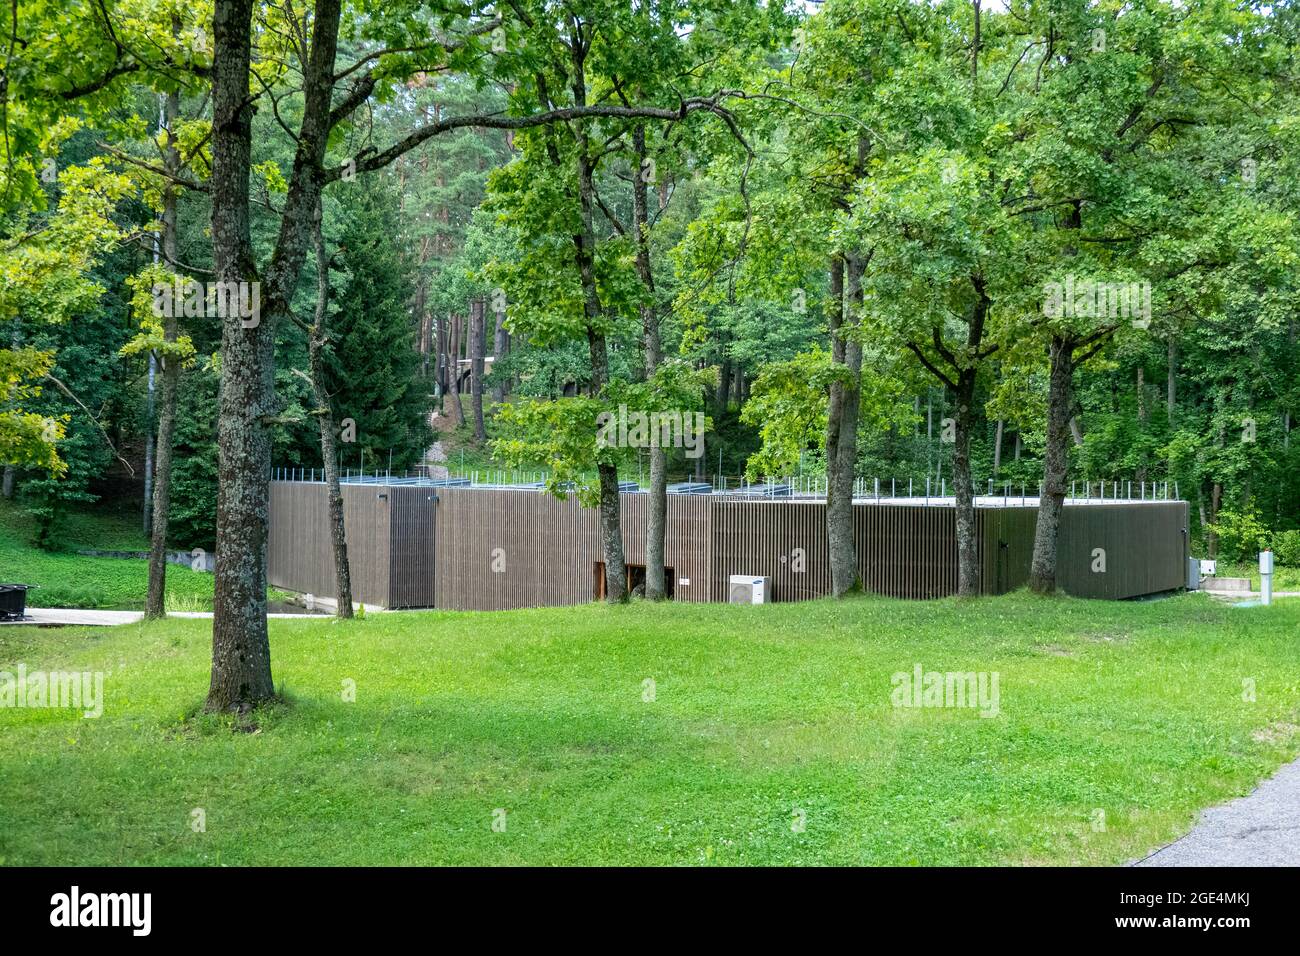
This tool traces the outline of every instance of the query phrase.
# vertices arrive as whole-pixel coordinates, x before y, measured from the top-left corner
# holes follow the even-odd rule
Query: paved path
[[[1285,766],[1272,778],[1264,782],[1251,794],[1205,811],[1196,826],[1184,837],[1134,864],[1138,866],[1300,866],[1300,759]]]
[[[10,621],[0,622],[0,626],[34,625],[39,626],[64,625],[93,626],[109,626],[133,623],[142,619],[143,613],[139,611],[128,611],[65,609],[45,609],[28,607],[26,611],[26,619],[22,621]]]
[[[27,620],[0,622],[0,626],[13,625],[46,626],[114,626],[139,622],[143,617],[143,611],[132,611],[26,608]],[[213,612],[169,612],[168,616],[174,618],[211,619]],[[267,618],[282,619],[305,619],[312,615],[284,613],[269,613]]]

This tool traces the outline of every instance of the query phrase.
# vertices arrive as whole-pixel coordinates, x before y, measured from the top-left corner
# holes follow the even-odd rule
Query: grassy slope
[[[139,528],[138,516],[98,508],[70,515],[63,533],[66,550],[51,553],[33,548],[34,524],[19,503],[0,500],[0,581],[40,585],[40,589],[28,594],[28,604],[39,607],[143,607],[147,591],[147,560],[86,557],[76,553],[77,549],[144,551],[149,547]],[[210,608],[213,584],[212,575],[196,573],[183,566],[169,565],[167,571],[168,605],[188,610]]]
[[[0,663],[106,671],[107,710],[100,720],[82,720],[66,711],[0,710],[0,857],[10,864],[850,863],[894,864],[1117,863],[1141,855],[1190,827],[1199,809],[1244,792],[1297,752],[1300,702],[1300,599],[1247,612],[1194,596],[1144,604],[1040,600],[1016,595],[969,604],[868,599],[760,607],[631,605],[476,614],[440,612],[376,615],[354,623],[272,621],[273,665],[293,704],[259,715],[259,733],[233,733],[222,719],[193,716],[207,687],[209,629],[201,620],[103,630],[0,629]],[[935,670],[999,670],[1002,716],[983,720],[970,710],[900,710],[890,707],[890,675],[918,663]],[[490,829],[495,807],[509,810],[506,833]],[[206,833],[188,827],[195,806],[207,811]],[[1242,678],[1256,680],[1257,703],[1242,701]],[[794,808],[807,812],[806,832],[791,832]],[[356,703],[340,699],[347,678],[356,681]],[[642,701],[644,679],[656,681],[656,700]],[[1098,808],[1106,811],[1105,833],[1089,826]]]

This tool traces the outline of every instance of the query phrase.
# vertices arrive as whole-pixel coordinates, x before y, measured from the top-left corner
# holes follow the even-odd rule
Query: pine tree
[[[396,191],[378,178],[368,178],[343,195],[345,227],[339,241],[342,279],[332,307],[328,375],[338,422],[355,421],[355,442],[341,444],[344,468],[358,466],[364,454],[365,468],[388,469],[402,471],[418,463],[432,440],[428,420],[431,402],[418,378],[420,362],[409,308],[413,289],[409,262],[394,241],[399,232]]]

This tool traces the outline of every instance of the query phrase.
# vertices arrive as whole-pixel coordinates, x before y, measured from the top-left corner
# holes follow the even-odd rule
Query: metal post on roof
[[[927,473],[926,484],[926,504],[929,505],[930,491],[930,483],[931,479]]]
[[[1175,480],[1174,500],[1180,500],[1180,496],[1178,488],[1178,484]]]

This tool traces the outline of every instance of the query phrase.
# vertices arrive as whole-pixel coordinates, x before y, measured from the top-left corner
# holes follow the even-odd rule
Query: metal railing
[[[385,470],[370,472],[342,469],[339,476],[342,483],[351,484],[542,489],[550,476],[546,471],[514,469],[476,470],[434,479],[425,469],[396,473]],[[683,481],[670,483],[671,494],[709,494],[734,498],[754,498],[824,500],[827,494],[827,478],[823,475],[801,475],[765,478],[757,482],[717,474],[704,482]],[[1065,501],[1073,505],[1172,501],[1181,500],[1177,481],[1087,480],[1072,480]],[[955,494],[947,479],[887,479],[860,477],[854,479],[853,498],[856,502],[955,504]],[[975,483],[975,504],[980,507],[1037,506],[1041,493],[1041,482],[1034,485],[991,479]],[[309,482],[324,482],[323,468],[274,467],[271,480]],[[644,484],[628,479],[620,479],[620,490],[630,493],[647,490]]]

